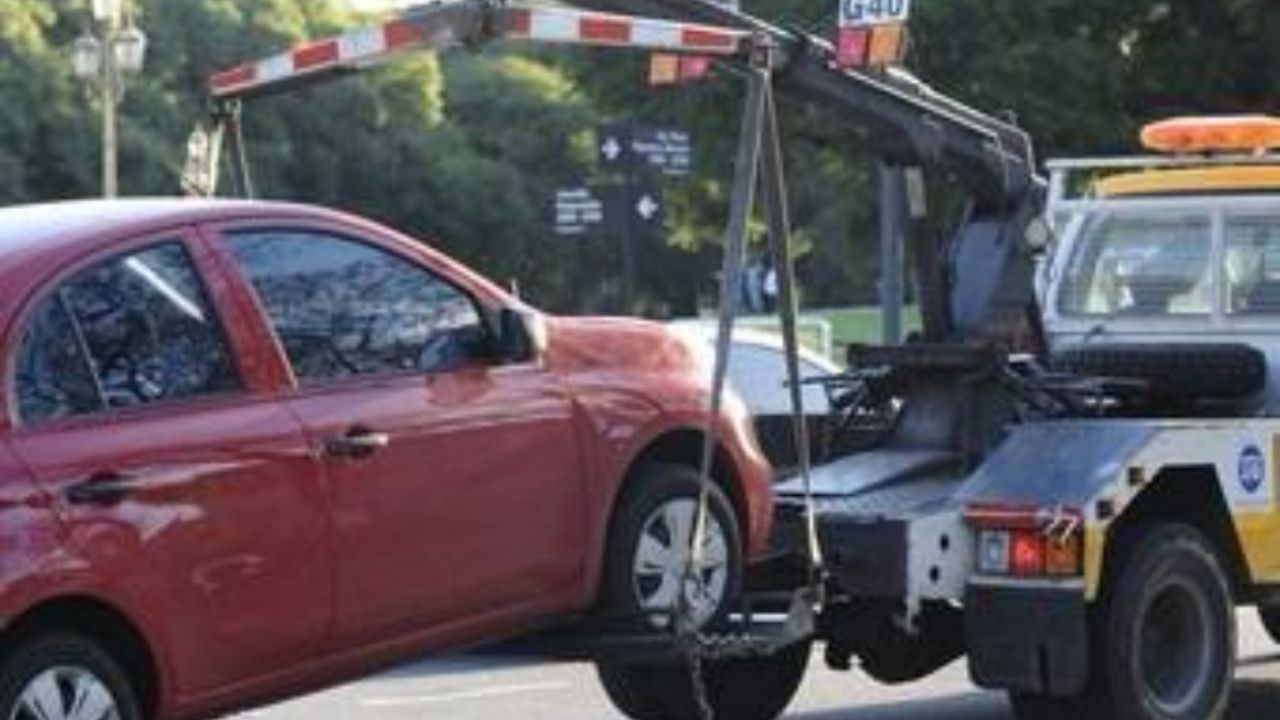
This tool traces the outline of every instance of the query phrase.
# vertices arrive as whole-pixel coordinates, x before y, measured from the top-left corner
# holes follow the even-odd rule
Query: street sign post
[[[611,234],[620,238],[622,246],[622,286],[623,312],[629,312],[635,295],[635,248],[642,238],[660,234],[665,222],[665,207],[660,177],[684,177],[691,173],[693,149],[689,132],[681,128],[653,126],[632,121],[624,121],[601,126],[597,132],[597,154],[601,169],[621,180],[611,187],[605,206],[605,215]]]

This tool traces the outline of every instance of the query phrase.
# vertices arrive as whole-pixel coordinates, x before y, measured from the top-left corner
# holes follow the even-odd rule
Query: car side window
[[[16,369],[17,402],[20,415],[26,423],[37,423],[96,411],[102,409],[102,400],[87,358],[83,353],[77,330],[60,294],[56,293],[44,301],[30,317],[22,342]]]
[[[103,262],[76,274],[42,302],[30,319],[18,362],[18,395],[23,422],[32,423],[109,408],[115,409],[231,392],[242,386],[224,334],[187,253],[178,242],[170,242]]]
[[[230,234],[230,249],[254,288],[300,383],[324,382],[348,377],[409,372],[442,372],[485,357],[489,337],[475,303],[467,294],[419,265],[397,255],[365,243],[316,231],[274,230]]]

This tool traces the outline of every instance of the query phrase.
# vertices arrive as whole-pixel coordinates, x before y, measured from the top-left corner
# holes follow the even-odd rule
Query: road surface
[[[547,663],[532,659],[476,655],[421,661],[362,681],[275,706],[243,713],[236,720],[567,720],[622,720],[599,688],[590,665],[575,663]],[[815,655],[807,681],[786,716],[792,720],[1011,720],[1003,696],[972,687],[962,661],[924,681],[899,687],[883,687],[858,674],[828,671]],[[1240,643],[1241,659],[1230,720],[1269,720],[1280,716],[1280,649],[1269,640],[1252,611],[1240,611]]]

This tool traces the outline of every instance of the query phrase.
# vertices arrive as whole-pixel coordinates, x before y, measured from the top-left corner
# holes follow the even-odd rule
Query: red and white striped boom
[[[460,45],[470,45],[501,38],[554,43],[638,49],[725,57],[746,53],[750,33],[742,30],[622,15],[531,5],[508,5],[498,0],[448,0],[411,8],[397,18],[381,24],[356,29],[331,38],[303,43],[284,53],[215,73],[210,80],[210,92],[215,99],[227,100],[275,91],[378,64],[408,51],[444,49]]]

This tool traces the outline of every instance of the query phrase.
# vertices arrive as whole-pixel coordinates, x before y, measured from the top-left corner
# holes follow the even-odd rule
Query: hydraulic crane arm
[[[1010,349],[1043,353],[1045,345],[1034,288],[1034,255],[1048,239],[1041,219],[1046,199],[1046,184],[1037,173],[1031,139],[1024,131],[934,91],[905,73],[879,76],[839,69],[833,48],[826,41],[801,32],[782,28],[706,0],[567,0],[574,5],[604,12],[621,8],[676,20],[701,22],[748,31],[767,38],[780,50],[780,69],[775,73],[774,86],[834,110],[835,118],[861,129],[875,139],[870,148],[889,164],[933,167],[952,173],[970,196],[969,211],[952,237],[940,246],[932,237],[915,237],[916,276],[922,308],[924,339],[931,342],[983,342]]]
[[[782,69],[775,75],[775,86],[836,110],[839,117],[874,135],[876,149],[892,164],[941,166],[953,171],[975,199],[982,204],[1018,205],[1028,194],[1042,193],[1042,181],[1037,177],[1031,138],[1022,130],[936,92],[904,72],[882,77],[836,69],[834,49],[825,40],[797,31],[782,28],[706,0],[567,0],[569,4],[594,10],[631,12],[746,30],[769,38],[780,48]]]

